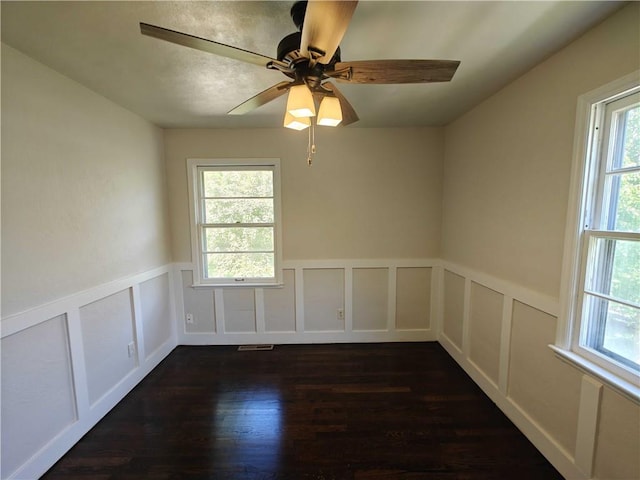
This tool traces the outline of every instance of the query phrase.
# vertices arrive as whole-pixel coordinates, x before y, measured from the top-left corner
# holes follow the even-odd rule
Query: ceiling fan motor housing
[[[293,4],[290,12],[293,22],[299,31],[285,36],[279,43],[277,49],[277,59],[289,65],[293,70],[293,72],[282,72],[291,78],[303,81],[313,88],[320,85],[323,78],[324,65],[316,64],[312,67],[309,67],[309,55],[302,55],[300,51],[303,24],[307,7],[307,1],[298,1]],[[332,65],[341,61],[339,46],[328,65]]]
[[[276,58],[281,61],[291,64],[294,64],[298,62],[302,59],[308,60],[308,56],[302,56],[300,52],[301,36],[301,32],[295,32],[284,37],[279,43],[277,49],[277,54]],[[329,64],[331,65],[341,61],[340,54],[340,47],[337,47],[336,51]]]

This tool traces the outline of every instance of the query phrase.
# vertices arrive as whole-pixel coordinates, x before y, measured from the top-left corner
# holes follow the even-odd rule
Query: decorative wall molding
[[[10,465],[11,471],[2,471],[2,478],[13,479],[38,478],[43,474],[60,458],[172,351],[177,344],[175,325],[175,306],[172,289],[154,294],[168,296],[170,308],[165,318],[143,319],[142,301],[153,302],[153,298],[141,298],[140,285],[148,281],[167,275],[169,286],[173,283],[173,266],[169,264],[139,274],[109,282],[38,307],[3,318],[1,325],[2,343],[10,339],[19,342],[21,333],[44,324],[53,318],[62,318],[66,330],[65,347],[69,353],[69,361],[72,377],[72,385],[67,386],[61,385],[61,389],[69,388],[73,403],[70,407],[75,410],[75,419],[50,438],[44,438],[42,444],[34,451],[19,452],[24,460],[17,466]],[[135,365],[127,374],[118,380],[91,405],[89,398],[87,358],[85,348],[86,339],[83,335],[83,322],[80,311],[82,307],[99,302],[117,293],[129,291],[132,322],[130,326],[135,349],[128,356],[135,356]],[[161,328],[162,343],[153,351],[145,353],[143,321],[150,330]],[[12,392],[3,392],[3,414],[8,409],[17,409],[13,414],[29,415],[24,404],[17,400],[12,403]],[[45,380],[48,365],[31,364],[27,368],[35,369]],[[21,432],[2,431],[3,438],[18,438]],[[127,355],[127,344],[113,354],[123,356]],[[25,384],[24,389],[29,390],[30,386]]]
[[[221,287],[192,287],[212,293],[213,311],[215,331],[205,332],[189,332],[185,320],[188,306],[184,306],[184,294],[182,282],[182,272],[194,272],[194,265],[190,263],[175,263],[175,283],[177,306],[176,317],[183,320],[177,322],[178,343],[189,345],[211,345],[261,343],[326,343],[435,341],[438,323],[439,259],[332,259],[328,260],[288,260],[283,263],[283,269],[294,272],[295,299],[290,308],[295,317],[295,329],[287,332],[268,331],[265,324],[265,296],[270,289],[283,287],[257,287],[243,286]],[[344,311],[344,323],[342,328],[328,328],[324,330],[312,330],[305,319],[311,314],[305,306],[305,271],[338,270],[343,271],[342,303],[337,306]],[[358,269],[386,269],[388,273],[387,282],[387,293],[386,328],[354,328],[354,317],[353,272]],[[421,268],[430,269],[429,290],[422,292],[429,309],[426,327],[398,328],[396,320],[397,302],[397,271],[406,268]],[[238,288],[254,290],[255,328],[249,332],[229,331],[228,316],[225,312],[225,290]],[[326,322],[329,326],[336,320],[327,315]]]
[[[522,432],[547,459],[565,478],[575,480],[586,480],[590,477],[585,476],[576,466],[571,455],[544,429],[510,398],[501,393],[500,389],[449,340],[445,335],[441,334],[438,341],[452,357],[484,392],[500,409]]]
[[[31,452],[26,461],[3,478],[38,478],[70,448],[179,344],[192,345],[318,343],[437,341],[560,472],[565,478],[588,479],[592,473],[595,454],[598,417],[602,385],[586,376],[582,376],[577,438],[574,452],[569,452],[522,407],[509,397],[510,345],[514,302],[519,302],[556,317],[559,312],[558,300],[509,282],[440,259],[374,259],[370,260],[333,260],[285,261],[283,267],[293,272],[294,304],[290,306],[296,319],[290,331],[270,331],[267,327],[268,310],[265,299],[271,288],[282,289],[286,287],[252,288],[253,295],[240,295],[251,299],[255,324],[253,331],[227,331],[230,324],[225,316],[225,288],[199,288],[198,292],[210,297],[213,319],[210,332],[187,332],[185,319],[183,272],[192,271],[194,266],[188,262],[166,265],[128,278],[117,280],[3,319],[1,323],[3,340],[55,317],[62,317],[66,323],[70,361],[72,366],[76,419],[36,451]],[[137,365],[92,405],[89,398],[82,328],[81,307],[101,300],[127,289],[131,296],[134,334],[137,356]],[[472,331],[470,327],[472,284],[478,284],[501,294],[503,298],[499,336],[500,344],[498,377],[495,381],[469,356]],[[344,328],[336,330],[312,331],[305,324],[305,316],[310,315],[304,299],[305,270],[343,270],[343,285],[331,291],[342,295],[344,314]],[[422,292],[429,298],[428,327],[396,329],[398,271],[403,268],[429,268],[431,274],[429,291]],[[387,269],[385,319],[384,328],[354,329],[354,273],[355,269]],[[168,275],[171,333],[165,342],[153,352],[145,352],[145,323],[141,283]],[[463,338],[462,345],[458,346],[444,333],[445,290],[444,277],[447,271],[464,278],[462,326]]]
[[[526,411],[509,396],[509,372],[511,356],[510,352],[513,306],[516,301],[557,318],[560,312],[559,303],[557,299],[506,281],[442,260],[441,265],[443,277],[446,270],[464,278],[465,282],[463,325],[463,344],[461,349],[440,328],[438,332],[438,341],[452,357],[526,436],[566,479],[585,480],[591,478],[595,453],[601,384],[583,374],[575,452],[569,452],[541,425]],[[471,306],[470,291],[472,283],[482,285],[503,295],[503,302],[500,337],[499,379],[497,386],[469,356],[470,329],[468,324]],[[444,292],[442,292],[437,303],[444,304]]]

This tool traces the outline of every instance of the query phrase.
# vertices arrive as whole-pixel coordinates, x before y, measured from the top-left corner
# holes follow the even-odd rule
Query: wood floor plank
[[[75,446],[42,477],[47,480],[112,479],[364,480],[413,479],[562,479],[558,473],[437,343],[395,344],[305,345],[276,346],[272,351],[237,352],[236,347],[178,347]]]

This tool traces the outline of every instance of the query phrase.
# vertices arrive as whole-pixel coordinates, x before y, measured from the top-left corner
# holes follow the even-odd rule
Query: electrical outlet
[[[337,308],[337,319],[340,320],[344,320],[345,316],[344,315],[344,310],[343,308],[339,308],[338,310]]]
[[[185,317],[186,323],[189,324],[193,324],[194,322],[194,318],[192,314],[186,314]]]
[[[136,343],[132,342],[128,344],[128,355],[129,357],[133,357],[135,354],[135,344]]]

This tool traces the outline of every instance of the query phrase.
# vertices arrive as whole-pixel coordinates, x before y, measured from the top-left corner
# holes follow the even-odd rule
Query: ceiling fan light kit
[[[325,96],[322,100],[319,108],[317,122],[318,125],[335,127],[339,125],[342,121],[342,113],[339,99],[337,97],[329,96]]]
[[[302,84],[294,86],[289,89],[288,101],[287,102],[286,111],[295,117],[312,117],[316,115],[314,100],[311,92],[306,85]]]
[[[287,111],[285,114],[284,123],[284,127],[291,129],[300,131],[310,127],[311,123],[311,117],[295,117]]]
[[[357,4],[357,0],[311,0],[295,2],[291,9],[291,17],[299,32],[287,35],[279,43],[277,50],[277,59],[221,43],[180,32],[140,22],[141,34],[176,44],[279,71],[293,80],[289,82],[281,82],[261,92],[231,110],[229,114],[239,115],[247,113],[289,92],[284,122],[284,127],[301,130],[316,124],[327,126],[348,125],[360,120],[352,106],[331,80],[355,84],[392,84],[446,82],[451,80],[461,62],[452,60],[373,60],[342,62],[339,45],[346,31]],[[315,104],[316,100],[319,104],[317,121],[313,122],[310,118],[316,115]],[[309,151],[310,156],[315,150],[315,145]]]

